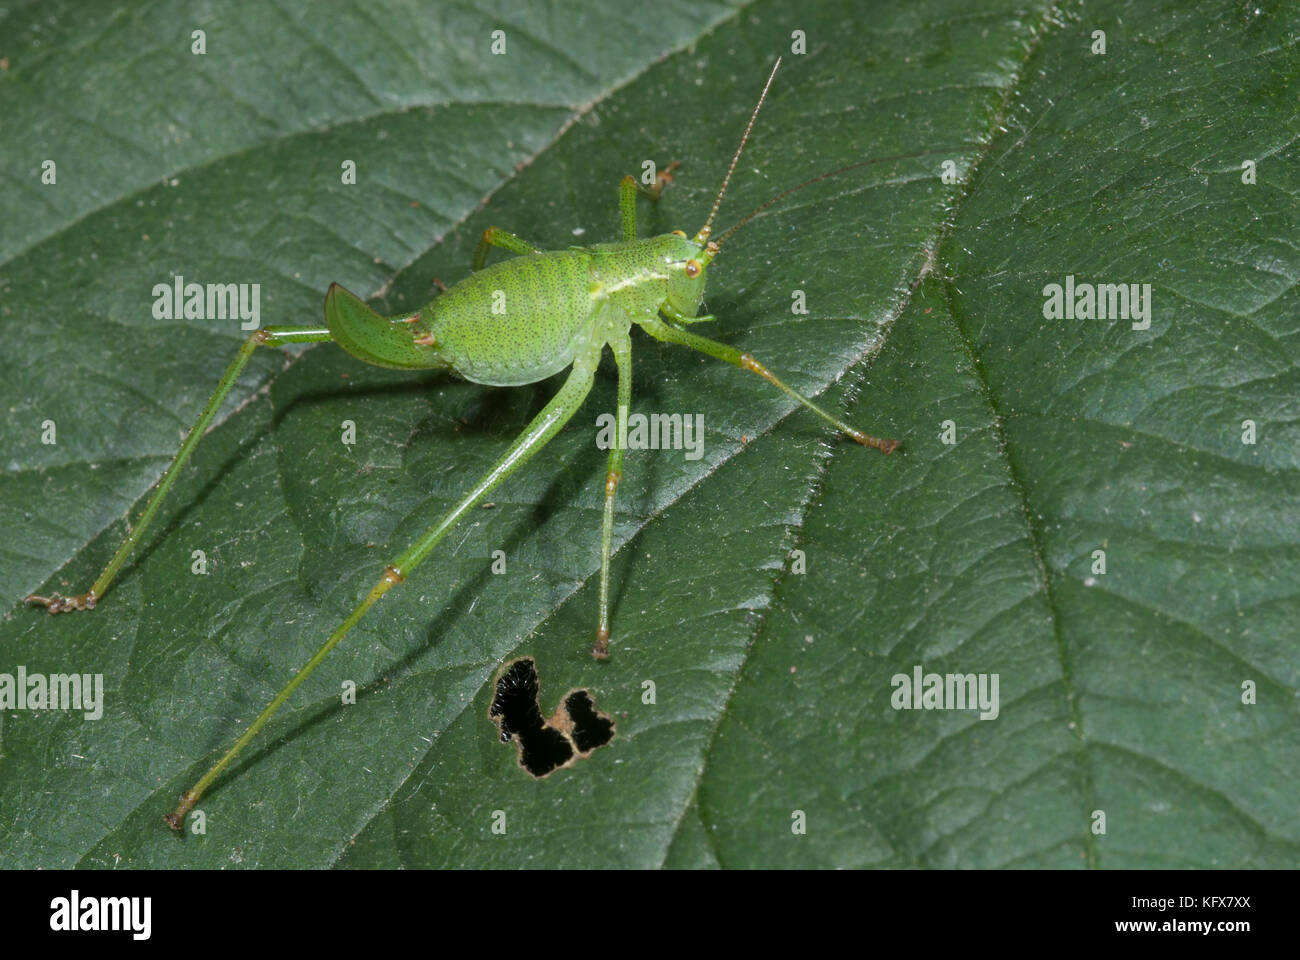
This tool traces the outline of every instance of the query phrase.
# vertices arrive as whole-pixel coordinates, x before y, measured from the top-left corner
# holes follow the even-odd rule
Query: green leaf
[[[12,709],[0,714],[0,864],[7,866],[780,866],[1295,867],[1299,861],[1296,623],[1300,616],[1300,366],[1297,10],[1288,4],[924,2],[864,12],[859,2],[758,3],[615,9],[601,3],[330,7],[161,4],[137,15],[48,2],[0,13],[1,158],[0,315],[6,325],[3,440],[0,672],[104,674],[104,714]],[[613,658],[592,661],[604,462],[593,424],[616,401],[609,364],[575,422],[366,617],[201,801],[207,832],[174,837],[161,820],[403,550],[491,463],[561,382],[505,390],[363,366],[329,344],[256,355],[136,554],[95,611],[51,618],[21,602],[28,592],[84,591],[112,554],[245,335],[237,320],[154,320],[155,283],[260,283],[263,324],[318,323],[324,291],[335,280],[395,314],[465,276],[480,232],[494,223],[548,249],[616,238],[618,178],[679,160],[674,186],[639,210],[642,233],[699,229],[773,59],[786,56],[720,212],[721,228],[786,187],[859,159],[947,151],[853,170],[784,199],[736,235],[709,271],[707,334],[750,351],[791,383],[870,432],[905,442],[890,458],[842,440],[757,377],[634,333],[634,412],[703,415],[705,452],[630,451],[617,505]],[[529,778],[487,715],[496,671],[518,655],[536,659],[545,714],[577,686],[618,723],[616,740],[542,782]],[[1122,319],[1047,319],[1045,287],[1075,282],[1152,285],[1149,329]],[[895,709],[895,676],[997,674],[999,711]]]

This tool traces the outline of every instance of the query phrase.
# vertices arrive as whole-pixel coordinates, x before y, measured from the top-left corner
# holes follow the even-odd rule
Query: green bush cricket
[[[385,318],[338,284],[331,285],[324,300],[325,325],[271,326],[255,330],[239,350],[155,489],[140,519],[86,594],[26,597],[53,613],[95,609],[150,524],[179,473],[203,437],[252,354],[261,346],[331,341],[365,363],[404,370],[444,370],[471,382],[492,386],[516,386],[539,381],[572,367],[561,388],[486,474],[416,542],[387,564],[379,580],[226,752],[181,798],[165,821],[177,831],[204,792],[370,608],[393,587],[403,582],[464,516],[562,429],[586,400],[605,346],[611,349],[617,366],[618,437],[625,436],[631,397],[631,328],[634,323],[659,341],[685,346],[759,375],[858,443],[890,454],[898,441],[874,437],[846,424],[782,382],[749,353],[685,330],[687,325],[715,319],[696,315],[702,304],[707,268],[733,233],[778,200],[806,186],[858,167],[943,152],[935,150],[863,161],[824,174],[772,197],[714,240],[711,226],[780,63],[776,60],[703,226],[690,238],[682,231],[638,240],[635,207],[640,191],[658,196],[627,175],[619,187],[621,241],[546,253],[512,234],[492,226],[484,232],[474,255],[471,274],[415,312]],[[614,442],[608,456],[602,521],[599,602],[594,657],[606,658],[610,636],[609,573],[616,490],[622,475],[623,446]],[[493,245],[520,255],[488,267],[484,261]]]

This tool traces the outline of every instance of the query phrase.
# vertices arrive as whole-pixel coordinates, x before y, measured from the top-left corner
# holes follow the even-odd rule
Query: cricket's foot
[[[878,450],[887,455],[900,448],[901,442],[895,439],[881,439],[879,443],[875,445]]]
[[[609,656],[608,649],[609,633],[608,629],[600,628],[597,632],[597,641],[591,652],[592,656],[597,659],[605,659]]]
[[[33,594],[25,598],[25,602],[42,604],[50,614],[95,609],[98,598],[92,589],[85,594],[68,597],[58,594],[54,594],[48,597]]]
[[[194,806],[198,798],[192,791],[187,791],[181,795],[180,801],[174,811],[163,818],[169,827],[178,832],[182,829],[185,817]]]
[[[851,428],[849,434],[852,439],[865,446],[874,448],[887,455],[893,452],[901,447],[901,442],[895,439],[887,438],[877,438]]]

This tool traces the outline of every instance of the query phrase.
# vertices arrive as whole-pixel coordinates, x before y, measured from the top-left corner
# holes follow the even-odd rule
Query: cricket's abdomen
[[[593,295],[589,255],[582,251],[570,250],[519,256],[491,265],[454,285],[430,304],[421,324],[433,337],[439,351],[458,375],[473,382],[497,386],[512,386],[539,381],[567,367],[590,343],[592,318],[600,298]]]

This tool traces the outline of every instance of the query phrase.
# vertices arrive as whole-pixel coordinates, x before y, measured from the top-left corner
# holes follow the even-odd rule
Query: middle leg
[[[636,197],[638,192],[644,193],[656,201],[664,188],[673,181],[672,171],[681,164],[675,161],[657,173],[655,187],[644,187],[631,175],[625,176],[620,183],[619,198],[622,238],[625,241],[637,239],[636,218]]]
[[[609,572],[614,514],[614,500],[617,487],[621,479],[628,414],[631,396],[631,339],[625,335],[610,343],[618,369],[618,393],[615,440],[608,457],[601,539],[601,567],[597,640],[592,652],[592,656],[602,660],[608,656],[609,624]]]
[[[490,247],[495,246],[523,255],[542,252],[538,248],[510,232],[501,229],[495,226],[489,226],[483,233],[477,246],[472,265],[472,272],[477,272],[484,266]]]
[[[227,752],[182,796],[177,808],[164,818],[173,829],[180,830],[185,817],[212,783],[264,726],[303,681],[308,677],[374,604],[393,587],[403,582],[465,514],[496,486],[524,464],[564,426],[582,404],[591,388],[597,357],[579,357],[561,389],[515,440],[493,467],[426,533],[388,565],[377,583],[307,662],[276,695]]]

